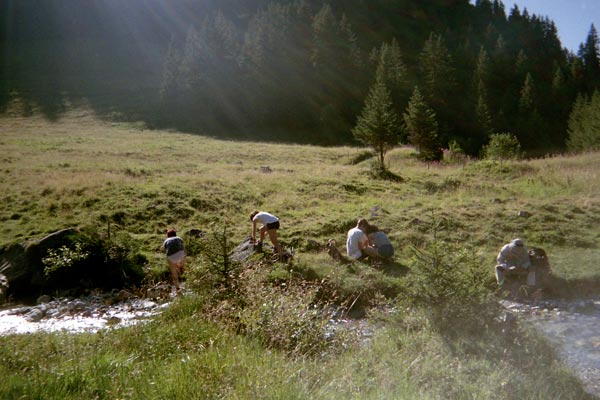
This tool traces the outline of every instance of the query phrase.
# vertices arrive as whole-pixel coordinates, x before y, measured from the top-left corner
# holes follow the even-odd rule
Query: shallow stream
[[[147,320],[161,311],[168,303],[161,304],[146,299],[130,298],[111,305],[106,304],[105,299],[100,296],[89,296],[84,298],[70,299],[56,299],[34,306],[15,306],[0,310],[0,335],[33,333],[38,332],[53,332],[62,331],[70,333],[97,332],[98,330],[130,326]]]
[[[571,301],[551,300],[540,302],[536,306],[503,300],[503,306],[512,313],[518,314],[520,318],[531,323],[555,345],[559,355],[562,359],[575,373],[580,379],[590,394],[600,397],[600,299],[595,299]]]

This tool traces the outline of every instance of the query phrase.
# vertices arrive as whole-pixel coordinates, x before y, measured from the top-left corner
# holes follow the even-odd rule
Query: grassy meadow
[[[372,177],[372,160],[365,157],[365,149],[230,141],[172,131],[151,131],[139,123],[101,121],[85,110],[73,110],[54,123],[39,117],[3,116],[0,120],[0,177],[2,184],[0,244],[40,237],[68,226],[89,226],[127,233],[147,258],[147,270],[159,275],[167,270],[161,247],[166,229],[173,226],[180,233],[195,229],[224,232],[233,247],[251,234],[250,212],[255,209],[269,211],[281,218],[280,240],[297,251],[292,266],[267,263],[260,259],[240,273],[228,293],[214,289],[201,254],[188,257],[188,284],[194,293],[177,299],[157,321],[131,328],[84,335],[42,334],[0,337],[1,399],[188,399],[192,398],[223,399],[494,399],[581,399],[587,396],[569,370],[561,364],[548,344],[526,327],[518,326],[508,333],[495,317],[493,265],[499,248],[514,237],[521,237],[528,246],[545,248],[556,276],[565,284],[559,295],[594,294],[600,286],[600,175],[600,152],[503,163],[484,161],[426,164],[417,160],[411,148],[400,147],[387,154],[388,169],[403,180],[387,181]],[[342,250],[347,231],[362,216],[388,233],[397,250],[394,264],[383,268],[361,263],[349,267],[338,263],[310,244],[335,239]],[[359,301],[368,317],[367,338],[344,326],[322,338],[326,323],[313,310],[322,304],[347,307]],[[461,281],[461,265],[468,276],[451,294],[438,287],[431,294],[422,283],[428,260],[446,260],[457,269],[449,275]],[[442,298],[460,309],[462,302],[473,303],[463,314],[442,306],[443,313],[431,312],[426,302]]]

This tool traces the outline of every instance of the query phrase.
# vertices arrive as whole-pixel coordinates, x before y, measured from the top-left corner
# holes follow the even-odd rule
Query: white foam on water
[[[162,305],[146,300],[134,300],[107,307],[97,307],[93,304],[88,304],[85,310],[54,316],[48,314],[38,322],[31,322],[27,317],[23,307],[14,307],[0,311],[0,335],[19,334],[25,334],[39,332],[55,332],[62,331],[72,333],[96,332],[102,329],[116,328],[129,326],[148,320],[169,304],[167,303]]]

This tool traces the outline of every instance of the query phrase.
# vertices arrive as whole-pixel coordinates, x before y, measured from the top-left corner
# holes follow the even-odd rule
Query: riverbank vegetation
[[[472,160],[445,154],[444,162],[422,162],[411,147],[397,147],[386,152],[386,168],[399,179],[387,180],[373,177],[379,164],[361,148],[312,146],[228,141],[170,131],[148,131],[142,124],[99,121],[89,111],[71,109],[64,118],[52,123],[41,117],[3,117],[0,121],[2,191],[0,244],[40,237],[66,227],[86,227],[126,235],[141,256],[149,281],[164,279],[167,268],[161,248],[166,228],[173,227],[185,237],[190,250],[186,273],[187,295],[178,298],[157,320],[138,326],[93,334],[41,334],[0,337],[1,398],[128,398],[137,399],[182,398],[315,398],[413,398],[586,398],[585,392],[548,343],[529,328],[503,320],[495,298],[493,267],[500,246],[518,235],[528,246],[545,248],[558,283],[555,295],[568,296],[597,293],[600,275],[595,262],[599,257],[597,228],[600,217],[599,154],[587,153],[526,160]],[[281,218],[280,240],[297,252],[292,264],[272,263],[258,254],[247,264],[218,264],[221,256],[251,234],[248,216],[253,209],[269,210]],[[334,261],[319,246],[334,238],[341,248],[347,232],[363,216],[386,232],[398,250],[393,263],[378,265],[357,262],[348,266]],[[189,233],[196,228],[214,239],[212,248],[205,248]]]

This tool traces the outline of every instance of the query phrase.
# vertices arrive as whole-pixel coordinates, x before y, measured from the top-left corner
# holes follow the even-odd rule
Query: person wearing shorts
[[[386,234],[383,231],[379,230],[377,226],[373,225],[369,225],[366,230],[367,238],[368,236],[369,246],[366,252],[370,255],[385,259],[391,258],[394,254],[394,248]]]
[[[254,210],[249,217],[253,225],[252,234],[252,241],[256,243],[256,237],[257,227],[260,223],[261,227],[259,229],[260,235],[260,239],[257,244],[262,243],[266,234],[268,233],[270,239],[275,249],[277,254],[281,254],[281,246],[278,241],[277,235],[277,231],[280,227],[279,219],[275,216],[267,212]]]
[[[174,286],[177,291],[180,289],[179,283],[179,279],[184,270],[184,265],[186,256],[184,243],[182,238],[178,237],[174,229],[169,229],[167,232],[167,239],[164,241],[163,246],[166,252],[168,264]]]

